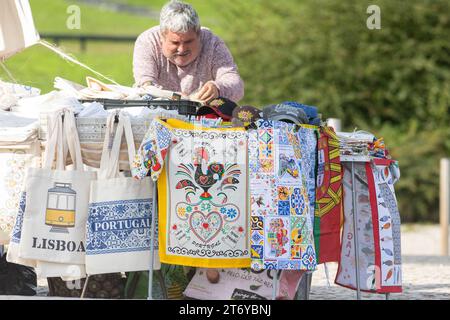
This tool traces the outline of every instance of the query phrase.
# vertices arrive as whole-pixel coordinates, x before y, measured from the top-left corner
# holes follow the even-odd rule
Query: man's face
[[[200,50],[200,38],[199,34],[192,30],[185,33],[176,33],[169,30],[162,34],[162,48],[164,56],[168,58],[172,62],[178,66],[182,67],[187,65],[196,59],[199,54]]]

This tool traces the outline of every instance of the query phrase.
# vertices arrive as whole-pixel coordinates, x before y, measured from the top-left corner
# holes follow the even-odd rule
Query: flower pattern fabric
[[[247,209],[247,134],[243,128],[210,128],[200,127],[174,119],[168,119],[166,123],[157,118],[151,125],[137,153],[132,172],[136,178],[145,177],[150,170],[153,181],[158,181],[158,195],[160,260],[165,263],[204,267],[250,267],[249,233],[247,229],[249,216]]]

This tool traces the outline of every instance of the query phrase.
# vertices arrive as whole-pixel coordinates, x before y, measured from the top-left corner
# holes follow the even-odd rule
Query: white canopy
[[[40,38],[34,24],[30,6],[28,0],[0,0],[0,60],[4,60],[16,53],[38,42]]]

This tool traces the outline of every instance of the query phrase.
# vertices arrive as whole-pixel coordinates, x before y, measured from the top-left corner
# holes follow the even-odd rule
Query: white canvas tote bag
[[[120,177],[119,170],[119,156],[122,136],[125,132],[130,166],[134,158],[135,152],[135,146],[129,117],[121,111],[112,147],[109,143],[114,124],[114,114],[108,117],[107,126],[98,180],[91,182],[89,213],[86,230],[86,270],[87,274],[140,271],[150,269],[150,256],[152,201],[153,182],[149,177],[139,180],[129,177]],[[154,269],[160,269],[157,249],[154,249]],[[158,248],[157,231],[155,223],[154,247]]]
[[[37,261],[35,269],[37,278],[61,277],[65,281],[69,281],[74,280],[81,279],[86,277],[85,265],[67,264],[54,263],[42,261]]]
[[[64,125],[62,121],[62,115],[59,111],[52,125],[52,135],[49,140],[53,140],[56,132],[57,143],[50,143],[47,149],[43,168],[29,168],[26,183],[26,201],[20,245],[20,258],[59,263],[83,265],[85,261],[85,228],[88,210],[90,181],[95,179],[96,172],[84,172],[78,136],[76,129],[73,111],[67,109],[63,111],[64,117]],[[74,170],[64,170],[64,151],[63,145],[65,137],[71,157],[74,161]],[[58,154],[56,158],[56,170],[52,169],[55,153],[55,146]]]

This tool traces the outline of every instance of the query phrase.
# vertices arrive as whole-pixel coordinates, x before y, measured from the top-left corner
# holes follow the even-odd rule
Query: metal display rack
[[[153,295],[152,291],[153,287],[153,278],[154,256],[154,243],[155,231],[156,215],[158,214],[157,193],[157,182],[153,180],[153,187],[152,212],[151,231],[150,252],[150,265],[149,272],[148,295],[148,300],[153,300]]]
[[[168,110],[177,110],[180,115],[192,116],[196,115],[197,110],[201,105],[200,103],[188,100],[124,100],[102,99],[98,99],[88,100],[82,99],[84,100],[78,100],[82,103],[89,102],[97,102],[102,104],[105,109],[121,108],[134,107],[147,107],[150,109],[155,109],[159,107]]]

